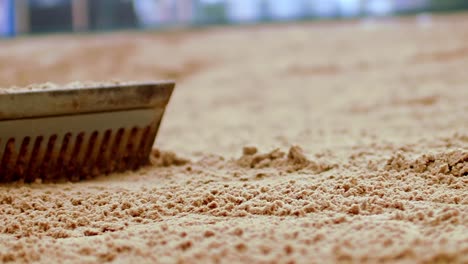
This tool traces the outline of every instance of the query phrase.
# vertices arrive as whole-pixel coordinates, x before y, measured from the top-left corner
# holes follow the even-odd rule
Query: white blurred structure
[[[137,14],[138,19],[140,23],[143,27],[149,27],[153,26],[159,22],[159,18],[157,15],[157,11],[159,7],[159,1],[155,0],[134,0],[133,2],[135,11]]]
[[[336,15],[339,7],[337,1],[333,0],[308,0],[308,7],[311,11],[312,15],[320,17],[332,17]]]
[[[195,14],[195,5],[194,1],[190,0],[177,0],[176,3],[176,11],[177,21],[180,23],[189,23],[193,21]]]
[[[0,37],[5,37],[12,36],[16,33],[14,17],[13,0],[0,0]]]
[[[361,0],[338,0],[339,10],[340,15],[346,17],[354,17],[360,15],[361,11]]]
[[[429,28],[432,26],[433,22],[432,15],[428,13],[421,13],[416,16],[416,21],[418,26],[422,28]]]
[[[88,9],[89,0],[72,0],[71,5],[72,3],[72,18],[73,30],[76,31],[85,31],[89,29],[89,7]]]
[[[366,7],[366,13],[373,16],[386,16],[391,15],[394,11],[394,1],[388,0],[367,0]]]
[[[179,23],[190,23],[194,18],[194,0],[133,0],[134,8],[137,16],[140,23],[143,27],[152,27],[156,26],[160,24]]]
[[[9,16],[8,11],[9,13],[8,8],[7,4],[8,4],[6,0],[0,0],[0,36],[7,36],[9,33],[9,24],[8,26],[9,21],[8,16]]]
[[[272,19],[277,20],[284,20],[293,19],[299,17],[304,14],[303,11],[303,7],[304,1],[300,0],[268,0],[269,13]]]
[[[242,23],[247,22],[254,22],[260,19],[262,10],[261,9],[261,4],[262,0],[227,0],[227,11],[228,17],[230,21]]]

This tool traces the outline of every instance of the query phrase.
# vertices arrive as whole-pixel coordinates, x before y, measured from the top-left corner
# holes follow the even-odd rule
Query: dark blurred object
[[[437,12],[444,11],[454,11],[466,9],[468,8],[468,0],[430,0],[429,11]]]
[[[137,19],[135,14],[133,5],[132,1],[128,0],[96,0],[92,1],[89,1],[90,25],[91,29],[98,30],[109,30],[119,28],[133,28],[137,26]]]
[[[91,30],[109,30],[123,28],[133,28],[137,27],[137,19],[133,7],[132,1],[128,0],[80,0],[87,1],[87,22],[85,26],[73,27],[73,13],[72,8],[75,1],[67,0],[30,0],[29,4],[30,16],[30,31],[35,32],[68,31],[76,30],[81,31],[87,28]]]
[[[195,23],[200,24],[224,24],[228,22],[228,18],[226,13],[227,5],[226,1],[220,1],[214,0],[210,1],[207,0],[203,1],[196,1],[196,7],[195,12],[196,14]]]
[[[29,4],[30,14],[30,31],[35,32],[67,31],[72,31],[71,6],[71,2],[66,0],[30,0],[30,6]]]

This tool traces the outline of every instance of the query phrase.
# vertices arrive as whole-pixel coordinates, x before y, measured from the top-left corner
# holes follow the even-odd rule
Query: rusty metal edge
[[[165,108],[169,101],[171,95],[175,86],[175,81],[157,81],[153,82],[147,82],[99,86],[80,88],[52,89],[15,92],[13,93],[0,94],[0,120],[7,120],[40,117],[55,116],[86,113],[101,112],[142,108]]]

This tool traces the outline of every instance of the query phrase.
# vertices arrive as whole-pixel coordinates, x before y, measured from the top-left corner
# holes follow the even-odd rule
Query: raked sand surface
[[[419,22],[413,16],[400,20],[309,23],[245,27],[213,28],[186,32],[146,33],[127,32],[98,35],[66,35],[26,37],[0,42],[0,87],[25,86],[31,83],[85,81],[176,79],[177,86],[167,110],[151,157],[153,164],[138,171],[105,176],[84,182],[52,184],[45,183],[0,185],[0,262],[89,263],[112,261],[118,263],[363,263],[468,263],[468,15],[437,17]]]

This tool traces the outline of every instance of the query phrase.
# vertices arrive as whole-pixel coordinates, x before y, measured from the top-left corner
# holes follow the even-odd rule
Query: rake
[[[175,85],[171,80],[158,82],[106,85],[90,87],[34,90],[15,90],[11,92],[0,94],[0,182],[22,181],[27,182],[41,181],[54,182],[62,180],[77,181],[94,177],[98,175],[137,169],[149,163],[149,156],[165,110]]]

